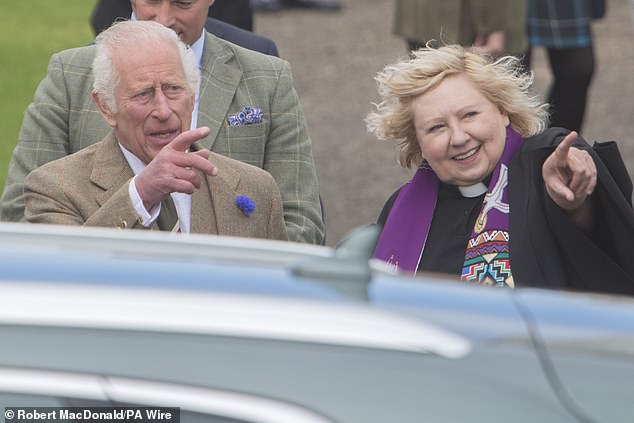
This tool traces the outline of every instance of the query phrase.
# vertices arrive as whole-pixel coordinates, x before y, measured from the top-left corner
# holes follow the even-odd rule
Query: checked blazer
[[[211,127],[211,134],[198,143],[216,153],[265,169],[274,177],[282,197],[285,223],[290,241],[319,243],[323,240],[323,229],[316,172],[304,114],[294,87],[289,64],[284,60],[245,49],[206,33],[202,62],[198,125]],[[24,221],[24,180],[31,171],[46,163],[76,152],[103,139],[110,131],[91,99],[93,79],[91,67],[96,47],[92,45],[64,51],[53,55],[50,61],[47,75],[36,91],[34,99],[27,109],[18,140],[9,168],[7,180],[0,204],[1,220]],[[242,110],[247,106],[259,108],[263,111],[262,123],[231,127],[226,119]]]
[[[103,140],[76,153],[48,163],[34,170],[25,180],[25,216],[28,222],[68,225],[79,225],[118,228],[146,229],[139,220],[129,195],[128,186],[134,175],[123,154],[114,136],[111,132]],[[209,159],[216,165],[219,173],[215,176],[203,176],[201,187],[192,194],[191,233],[197,233],[256,238],[288,240],[283,219],[281,200],[276,184],[271,175],[259,168],[212,153]],[[256,205],[256,210],[247,217],[235,204],[235,199],[241,195],[249,197]],[[159,230],[156,221],[150,225],[148,229]]]

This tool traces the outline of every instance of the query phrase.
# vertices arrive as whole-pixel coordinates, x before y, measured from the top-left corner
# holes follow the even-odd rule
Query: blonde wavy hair
[[[537,97],[530,95],[529,88],[533,81],[533,74],[524,70],[518,58],[511,56],[507,56],[494,60],[490,56],[471,52],[459,45],[449,45],[437,48],[433,48],[428,45],[395,63],[384,68],[375,78],[381,100],[379,104],[373,103],[376,109],[367,116],[365,120],[368,130],[381,140],[397,142],[399,149],[399,161],[402,166],[409,168],[420,165],[424,159],[417,140],[414,127],[413,100],[418,96],[434,89],[448,76],[459,74],[467,75],[484,96],[509,117],[511,127],[523,137],[534,135],[544,130],[548,121],[548,105],[541,103]]]

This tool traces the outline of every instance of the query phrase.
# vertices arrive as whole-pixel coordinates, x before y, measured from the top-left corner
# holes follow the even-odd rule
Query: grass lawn
[[[89,23],[90,15],[96,0],[25,0],[21,1],[3,1],[1,6],[2,24],[0,28],[0,125],[2,136],[0,143],[0,188],[4,187],[8,165],[17,139],[25,109],[32,100],[37,85],[46,74],[47,66],[50,56],[57,51],[90,43],[94,39]]]

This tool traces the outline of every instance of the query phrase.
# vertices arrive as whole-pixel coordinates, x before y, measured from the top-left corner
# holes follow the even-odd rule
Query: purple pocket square
[[[248,106],[245,106],[241,111],[234,115],[228,117],[227,119],[230,126],[238,126],[254,124],[260,123],[262,121],[263,113],[261,109]]]

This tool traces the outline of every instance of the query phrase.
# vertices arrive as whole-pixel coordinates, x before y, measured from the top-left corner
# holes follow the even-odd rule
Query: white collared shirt
[[[119,142],[119,146],[125,158],[135,175],[131,181],[128,188],[129,195],[132,203],[141,223],[146,227],[150,226],[156,219],[160,213],[161,205],[160,203],[154,207],[149,211],[145,208],[137,190],[135,182],[136,176],[144,170],[146,166],[140,159],[124,147]],[[189,194],[175,192],[171,194],[177,213],[179,221],[181,233],[191,233],[191,195]]]
[[[190,46],[196,58],[198,65],[200,71],[202,71],[202,57],[204,49],[205,35],[205,30],[203,29],[201,37]],[[199,100],[200,86],[198,86],[196,92],[194,107],[192,113],[191,125],[191,129],[197,128],[198,115],[199,105]]]

